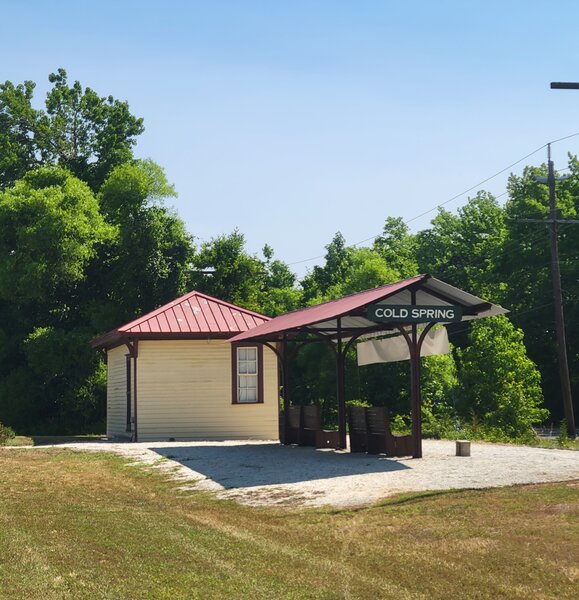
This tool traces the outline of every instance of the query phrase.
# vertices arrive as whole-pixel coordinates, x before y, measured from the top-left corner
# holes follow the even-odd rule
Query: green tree
[[[70,86],[64,69],[48,77],[53,86],[47,95],[44,109],[33,108],[34,82],[15,85],[8,81],[0,86],[0,191],[0,359],[0,418],[29,430],[78,431],[104,417],[104,367],[87,343],[89,339],[166,302],[186,290],[193,253],[192,240],[178,216],[164,205],[165,198],[176,195],[160,167],[151,161],[134,161],[132,148],[143,129],[142,120],[131,115],[127,103],[100,96],[76,82]]]
[[[89,431],[104,419],[104,413],[106,382],[106,367],[88,343],[95,333],[85,328],[68,329],[52,327],[37,327],[25,338],[23,346],[27,376],[35,384],[26,391],[34,404],[34,418],[20,411],[14,425],[21,427],[41,428],[45,432],[59,433],[68,431],[75,432]]]
[[[556,345],[548,227],[535,223],[531,224],[520,221],[527,218],[544,219],[549,218],[549,198],[547,186],[536,178],[545,178],[547,171],[546,164],[539,167],[527,167],[521,176],[511,176],[508,186],[509,198],[505,206],[508,229],[507,249],[498,265],[503,277],[508,283],[504,295],[504,305],[512,310],[511,320],[525,331],[525,339],[529,354],[541,371],[543,388],[547,406],[557,416],[562,417],[562,407]],[[568,351],[574,398],[579,395],[579,305],[576,300],[579,293],[579,283],[576,276],[579,259],[579,228],[575,225],[560,225],[558,229],[559,251],[559,260],[564,298]],[[570,157],[569,167],[572,175],[568,180],[557,182],[556,191],[560,219],[576,219],[579,212],[579,166],[575,157]]]
[[[84,89],[77,80],[70,86],[65,69],[60,69],[48,77],[53,86],[46,96],[45,110],[38,110],[33,107],[34,83],[30,81],[15,85],[10,80],[0,85],[0,188],[9,186],[23,177],[30,170],[39,166],[58,165],[68,168],[74,175],[86,182],[96,191],[114,166],[130,161],[133,156],[132,149],[138,136],[144,131],[143,120],[132,115],[126,102],[115,100],[112,96],[101,97],[89,87]]]
[[[333,297],[339,297],[350,294],[377,287],[396,281],[400,279],[400,273],[392,267],[374,250],[367,248],[353,248],[350,255],[349,268],[344,272],[342,281],[331,288]]]
[[[454,215],[442,208],[433,220],[431,228],[418,233],[416,237],[418,266],[421,272],[427,272],[455,286],[490,300],[500,301],[504,293],[505,285],[496,266],[501,259],[507,235],[504,211],[493,196],[485,192],[480,192],[470,200]]]
[[[22,177],[30,170],[38,166],[43,157],[35,141],[38,122],[41,114],[32,107],[33,90],[35,86],[34,82],[28,81],[16,86],[7,80],[4,84],[0,85],[0,189],[9,186]]]
[[[450,354],[430,356],[422,359],[421,371],[422,393],[421,397],[422,403],[423,436],[438,438],[451,436],[457,421],[457,413],[456,406],[459,389],[459,381],[455,362],[452,352]]]
[[[344,280],[346,272],[350,269],[351,265],[352,248],[347,246],[344,236],[338,231],[332,240],[326,247],[325,262],[323,266],[316,265],[301,281],[301,285],[304,291],[304,301],[309,304],[315,304],[322,298],[335,297],[331,290],[342,284]]]
[[[30,430],[42,422],[47,429],[59,419],[63,428],[73,413],[77,415],[77,432],[88,419],[95,420],[103,416],[103,394],[92,393],[99,382],[102,393],[102,377],[98,378],[97,358],[86,344],[92,333],[78,328],[79,307],[74,299],[80,289],[87,285],[86,273],[88,266],[96,257],[100,247],[114,240],[115,228],[107,224],[100,213],[98,203],[88,186],[60,167],[49,167],[30,172],[13,186],[0,193],[0,264],[0,335],[3,347],[0,357],[0,420]],[[100,397],[99,410],[93,410]]]
[[[533,362],[527,357],[522,331],[514,327],[506,317],[500,316],[478,321],[474,323],[469,335],[471,344],[467,349],[457,350],[459,361],[459,375],[461,383],[461,399],[459,409],[465,418],[473,417],[487,429],[497,431],[510,438],[525,438],[533,435],[532,426],[541,422],[547,417],[548,411],[542,408],[543,398],[540,383],[540,374]]]
[[[90,270],[90,284],[84,298],[79,298],[79,303],[85,306],[85,314],[94,316],[97,330],[110,328],[133,318],[173,299],[186,291],[193,252],[192,239],[188,233],[182,220],[170,209],[164,206],[165,199],[176,196],[174,188],[169,184],[161,167],[149,160],[129,162],[114,168],[101,187],[98,197],[104,218],[119,231],[114,243],[104,247]]]
[[[370,248],[348,247],[342,235],[338,232],[327,247],[324,265],[315,267],[302,281],[305,301],[309,304],[315,304],[376,287],[399,280],[400,274],[378,251]],[[393,413],[407,410],[408,398],[408,375],[406,366],[397,364],[375,365],[359,368],[353,348],[346,357],[346,400],[363,400],[377,406],[387,405]],[[336,398],[335,362],[332,354],[326,344],[320,343],[302,349],[297,355],[293,369],[297,394],[302,402],[320,404],[327,425],[334,424],[337,417]]]
[[[192,251],[190,238],[181,220],[162,205],[163,198],[174,193],[160,168],[150,161],[135,161],[115,168],[103,185],[97,200],[87,185],[60,167],[46,167],[30,172],[20,181],[0,194],[0,226],[5,233],[0,239],[0,336],[7,351],[0,352],[0,414],[4,421],[29,430],[60,432],[88,429],[104,416],[104,367],[88,344],[90,339],[170,300],[184,291]]]
[[[264,284],[265,274],[264,265],[260,260],[245,251],[245,237],[236,230],[228,235],[222,235],[202,244],[193,261],[192,286],[197,290],[252,310],[258,311],[260,307],[260,292]]]
[[[203,244],[194,258],[191,286],[205,293],[261,313],[272,316],[295,309],[301,304],[301,293],[296,287],[295,276],[284,262],[273,258],[274,253],[270,246],[266,245],[263,250],[264,260],[248,253],[245,248],[245,237],[236,229],[232,234],[219,236]]]
[[[0,295],[5,300],[27,303],[34,300],[50,301],[59,293],[65,293],[85,277],[85,268],[97,252],[98,245],[111,240],[115,229],[107,225],[99,211],[98,202],[86,184],[80,181],[62,168],[40,168],[30,172],[12,187],[0,193]]]
[[[308,304],[315,304],[386,284],[401,279],[400,272],[390,265],[376,249],[350,247],[346,245],[344,237],[338,232],[334,237],[331,243],[326,246],[325,263],[321,266],[316,266],[304,278],[301,283],[304,290],[304,301]]]
[[[301,291],[296,287],[296,276],[283,261],[273,258],[274,254],[273,250],[270,246],[266,244],[263,249],[264,260],[263,265],[265,273],[262,290],[259,299],[259,311],[268,316],[276,316],[283,313],[294,310],[300,307],[302,299]]]
[[[384,260],[390,268],[399,273],[401,278],[408,278],[418,274],[418,266],[416,258],[416,243],[415,236],[411,234],[408,227],[401,218],[388,217],[385,222],[383,229],[383,233],[374,240],[373,248]]]
[[[410,411],[410,392],[409,361],[404,361],[372,364],[359,367],[353,357],[348,357],[347,374],[353,381],[358,380],[357,385],[358,393],[353,392],[353,398],[359,398],[373,406],[386,406],[392,416],[403,415],[409,417]]]

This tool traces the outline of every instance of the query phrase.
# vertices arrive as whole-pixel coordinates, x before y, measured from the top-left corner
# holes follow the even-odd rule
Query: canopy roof
[[[191,291],[183,296],[97,338],[90,342],[93,347],[110,347],[118,344],[123,338],[154,339],[165,339],[182,338],[189,339],[213,337],[220,338],[228,338],[237,333],[246,331],[267,322],[270,318],[196,291]]]
[[[249,341],[281,341],[285,334],[310,333],[334,337],[339,329],[346,335],[355,335],[365,331],[369,332],[392,329],[396,326],[385,323],[377,323],[366,318],[366,308],[373,304],[442,306],[460,306],[462,310],[462,321],[504,314],[507,310],[443,282],[425,273],[405,280],[364,291],[341,298],[279,316],[230,339],[231,342]]]

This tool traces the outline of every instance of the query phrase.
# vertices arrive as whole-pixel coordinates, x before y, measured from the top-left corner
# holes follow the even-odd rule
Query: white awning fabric
[[[405,338],[401,335],[398,336],[379,340],[373,340],[361,342],[357,344],[357,357],[359,366],[378,363],[396,362],[410,359],[410,352]],[[428,332],[421,347],[421,357],[435,355],[448,354],[450,350],[447,331],[445,327],[439,327]]]

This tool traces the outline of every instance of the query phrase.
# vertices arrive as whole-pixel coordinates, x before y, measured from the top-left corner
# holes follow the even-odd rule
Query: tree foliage
[[[127,163],[114,168],[101,187],[98,197],[104,218],[119,231],[114,242],[103,249],[98,261],[92,268],[92,281],[97,288],[105,291],[110,313],[104,316],[108,322],[122,323],[171,300],[186,291],[189,274],[189,264],[193,257],[192,238],[187,232],[183,221],[171,210],[164,206],[164,201],[176,195],[173,186],[169,185],[162,169],[151,160]]]
[[[451,284],[492,301],[500,301],[505,285],[497,270],[497,265],[503,254],[503,250],[507,237],[507,231],[504,212],[493,196],[485,192],[479,192],[454,214],[441,208],[432,222],[432,227],[418,233],[416,238],[417,252],[417,261],[421,272],[427,272]]]
[[[12,187],[0,193],[0,296],[6,300],[17,300],[24,303],[51,298],[83,280],[87,265],[97,252],[98,245],[113,240],[114,228],[108,226],[100,212],[98,203],[88,186],[63,169],[56,167],[47,167],[30,172]]]
[[[103,388],[102,367],[87,343],[93,332],[78,324],[81,307],[74,300],[87,281],[90,264],[97,258],[100,248],[114,242],[116,229],[105,221],[96,199],[88,186],[60,167],[44,167],[30,173],[0,194],[0,229],[5,233],[0,238],[0,335],[6,352],[0,353],[0,412],[5,420],[20,428],[44,424],[45,431],[58,426],[62,428],[87,426],[102,417]]]
[[[283,261],[273,258],[274,254],[273,250],[270,246],[266,244],[262,251],[264,256],[263,267],[264,265],[265,276],[260,296],[259,307],[259,311],[268,316],[275,316],[300,308],[302,301],[302,293],[297,287],[296,276]]]
[[[192,286],[201,291],[216,297],[253,310],[259,310],[259,292],[262,286],[265,275],[263,264],[256,258],[245,251],[245,238],[237,229],[229,235],[221,235],[202,245],[195,257],[194,263],[195,269],[192,275]]]
[[[425,357],[422,361],[422,417],[423,431],[426,436],[438,438],[448,436],[455,426],[457,414],[456,406],[458,401],[460,385],[453,351],[449,354]]]
[[[0,85],[0,187],[7,187],[23,177],[29,170],[46,165],[59,165],[66,168],[96,191],[114,166],[122,164],[132,159],[132,149],[138,136],[144,131],[143,120],[132,115],[126,102],[118,101],[111,96],[102,97],[89,87],[84,89],[77,80],[70,86],[65,69],[60,69],[50,75],[49,80],[53,85],[45,100],[45,109],[34,109],[33,102],[35,84],[30,81],[15,85],[10,80]]]
[[[417,251],[416,244],[416,237],[411,234],[408,227],[401,218],[387,217],[384,225],[382,234],[375,238],[373,248],[385,262],[387,266],[398,273],[401,278],[408,278],[416,275],[419,271],[416,255]]]
[[[283,262],[273,258],[273,249],[267,245],[263,249],[263,260],[245,250],[245,238],[237,229],[232,234],[219,236],[202,245],[193,260],[193,270],[191,274],[191,287],[213,296],[264,314],[272,316],[295,309],[300,305],[301,293],[296,288],[296,277]]]
[[[522,331],[514,327],[506,317],[500,316],[482,320],[474,323],[469,336],[471,345],[465,349],[458,351],[462,394],[459,409],[464,417],[473,416],[487,427],[499,431],[512,438],[532,436],[532,426],[543,421],[549,413],[541,407],[543,399],[540,383],[540,375],[534,363],[528,358],[524,344]]]
[[[511,283],[504,292],[504,302],[512,311],[511,320],[525,332],[525,341],[531,358],[539,367],[542,377],[542,384],[548,407],[554,411],[556,416],[562,414],[561,393],[557,357],[548,227],[540,225],[521,222],[522,218],[546,219],[549,215],[549,199],[547,186],[537,181],[537,177],[545,177],[547,172],[546,164],[539,167],[526,167],[521,177],[511,176],[508,184],[509,198],[504,207],[508,225],[509,245],[498,266],[505,279]],[[569,359],[573,393],[576,399],[579,394],[579,314],[577,268],[579,261],[579,227],[575,225],[560,225],[558,229],[559,251],[559,263],[562,283]],[[579,212],[579,167],[575,158],[569,157],[570,179],[558,182],[556,188],[559,216],[564,219],[576,219]]]
[[[304,301],[309,304],[314,304],[324,299],[329,299],[336,296],[337,289],[342,283],[345,277],[346,273],[351,267],[352,254],[353,249],[347,246],[344,236],[338,231],[332,240],[326,247],[326,253],[323,266],[314,266],[313,270],[304,277],[301,284],[304,294]]]

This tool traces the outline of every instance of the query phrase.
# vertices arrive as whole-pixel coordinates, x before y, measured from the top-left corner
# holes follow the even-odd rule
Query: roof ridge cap
[[[226,306],[235,310],[241,311],[266,320],[270,320],[273,318],[268,316],[234,304],[212,296],[204,293],[193,290],[190,294],[195,294],[204,298],[215,302],[222,305]]]
[[[244,312],[265,321],[271,320],[271,317],[252,311],[201,292],[195,290],[191,290],[183,295],[156,308],[122,325],[114,330],[122,333],[133,327],[137,326],[146,321],[164,312],[170,308],[186,301],[195,296],[199,296],[205,299],[238,311]]]
[[[169,308],[188,299],[196,292],[194,291],[189,292],[146,313],[139,316],[132,320],[116,328],[116,331],[124,332],[125,330],[140,324],[144,321],[149,319],[165,311]]]

